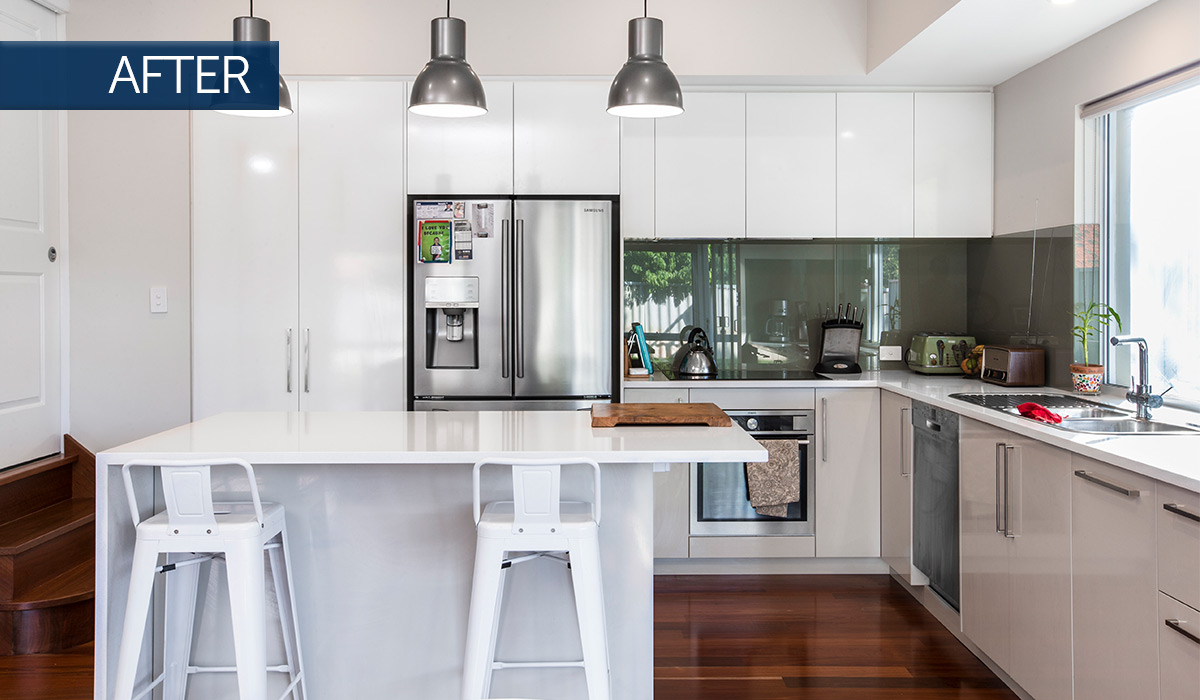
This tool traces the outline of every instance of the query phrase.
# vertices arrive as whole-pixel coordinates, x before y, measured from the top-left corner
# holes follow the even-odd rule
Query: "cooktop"
[[[668,370],[664,372],[668,379],[675,380],[702,381],[707,380],[730,381],[744,381],[821,380],[826,378],[818,375],[809,370],[789,368],[722,369],[715,377],[702,377],[680,376]]]

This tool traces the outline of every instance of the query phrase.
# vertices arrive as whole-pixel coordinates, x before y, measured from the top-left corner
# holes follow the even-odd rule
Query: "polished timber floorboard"
[[[816,700],[1012,699],[1017,698],[919,604],[888,576],[660,576],[655,579],[655,700],[779,700],[801,698]],[[0,700],[87,700],[92,697],[92,644],[57,654],[0,657]]]
[[[776,576],[658,576],[655,580],[655,700],[768,700],[800,698],[817,700],[866,699],[1016,699],[1015,695],[889,576]]]

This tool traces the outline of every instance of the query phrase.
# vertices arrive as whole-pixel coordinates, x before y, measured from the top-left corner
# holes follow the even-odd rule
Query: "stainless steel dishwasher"
[[[959,427],[958,414],[914,401],[912,407],[913,437],[913,557],[915,566],[929,577],[929,586],[955,609],[959,610],[960,580],[959,524],[959,456],[958,447]]]

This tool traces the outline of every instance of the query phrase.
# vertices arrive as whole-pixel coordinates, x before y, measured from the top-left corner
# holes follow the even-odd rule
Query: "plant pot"
[[[1099,394],[1104,372],[1104,365],[1071,363],[1070,367],[1073,387],[1077,393],[1090,394]]]

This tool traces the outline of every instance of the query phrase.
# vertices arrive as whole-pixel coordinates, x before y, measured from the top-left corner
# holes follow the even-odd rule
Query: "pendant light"
[[[465,59],[466,41],[466,26],[464,20],[450,16],[450,2],[447,0],[446,16],[432,19],[431,34],[431,59],[416,77],[413,84],[409,110],[415,114],[438,117],[463,117],[480,116],[487,112],[486,98],[479,78]]]
[[[653,118],[673,116],[683,112],[682,92],[678,81],[663,59],[663,24],[660,19],[648,17],[647,4],[644,0],[644,17],[630,20],[628,37],[629,47],[629,58],[616,76],[610,88],[607,110],[609,114],[622,117]]]
[[[249,109],[239,108],[243,103],[227,108],[218,108],[213,110],[227,115],[257,117],[273,117],[286,116],[293,113],[290,92],[281,74],[278,78],[278,109]],[[270,41],[270,22],[264,19],[253,16],[253,0],[250,0],[250,16],[244,16],[236,17],[233,21],[233,41]]]

